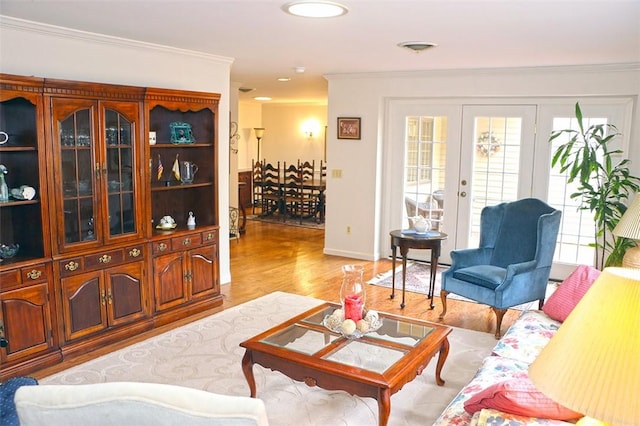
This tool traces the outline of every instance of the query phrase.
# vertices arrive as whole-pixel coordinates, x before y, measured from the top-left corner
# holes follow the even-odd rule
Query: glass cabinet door
[[[142,172],[138,166],[140,154],[136,150],[140,108],[137,102],[106,102],[87,100],[75,100],[55,98],[52,102],[53,129],[55,141],[56,164],[55,168],[58,209],[63,211],[57,218],[58,235],[63,235],[58,242],[58,248],[61,252],[89,246],[139,237],[142,232],[138,217],[142,202],[136,196]]]
[[[62,225],[65,245],[96,240],[96,215],[95,192],[94,153],[96,141],[94,136],[93,115],[93,107],[77,109],[62,118],[57,122],[60,151],[60,179],[62,187],[63,213]]]
[[[133,150],[134,124],[116,110],[105,108],[104,116],[105,120],[106,162],[107,186],[108,233],[110,237],[136,232],[136,224],[134,190],[135,181],[134,176],[134,155]]]

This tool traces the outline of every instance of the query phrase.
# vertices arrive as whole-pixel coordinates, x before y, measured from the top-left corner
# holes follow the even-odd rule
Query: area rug
[[[281,216],[277,215],[270,216],[251,215],[247,216],[247,220],[259,221],[262,222],[282,225],[287,226],[299,227],[324,230],[325,228],[324,223],[317,223],[315,218],[303,219],[301,224],[299,219],[288,217],[283,221]]]
[[[239,343],[295,315],[321,303],[318,299],[281,292],[275,292],[148,339],[40,380],[40,384],[79,384],[121,381],[132,381],[175,384],[222,394],[248,396],[249,389],[241,369],[241,359],[244,353]],[[270,425],[355,425],[378,425],[378,409],[376,400],[353,396],[341,391],[328,391],[293,381],[282,374],[256,365],[254,370],[257,387],[257,397],[265,402]],[[451,348],[442,373],[445,384],[442,388],[434,384],[435,360],[420,375],[391,397],[391,413],[389,425],[431,425],[462,387],[473,377],[483,358],[489,355],[496,342],[492,334],[455,328],[449,337]]]
[[[423,294],[428,294],[430,273],[430,264],[411,261],[407,263],[407,270],[405,284],[406,291]],[[392,286],[392,271],[391,270],[380,274],[368,281],[369,284],[391,288]],[[435,283],[435,298],[440,298],[441,282],[441,274],[449,267],[442,267],[438,266]],[[395,286],[396,290],[402,290],[402,266],[401,262],[396,262],[396,269]],[[524,310],[538,309],[538,302],[535,301],[512,307],[511,309]],[[557,283],[551,282],[547,287],[546,296],[547,300],[557,287]],[[475,303],[474,301],[452,293],[446,296],[451,299],[467,301]]]

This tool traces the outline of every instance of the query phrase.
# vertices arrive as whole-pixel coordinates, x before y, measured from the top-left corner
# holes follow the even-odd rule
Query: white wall
[[[217,56],[61,28],[0,16],[0,73],[94,82],[212,92],[221,94],[219,109],[219,174],[220,256],[221,283],[230,282],[229,253],[229,240],[221,237],[228,233],[228,217],[229,195],[228,126],[231,58]]]
[[[327,184],[327,209],[324,253],[371,260],[379,259],[382,248],[389,244],[388,236],[381,233],[382,185],[384,159],[382,155],[386,143],[385,136],[386,105],[389,99],[455,99],[492,98],[499,102],[500,98],[565,97],[572,100],[592,96],[632,96],[635,104],[631,127],[629,156],[634,174],[640,176],[640,113],[637,106],[637,98],[640,93],[640,64],[575,67],[558,67],[523,69],[439,71],[404,73],[329,75],[327,159],[329,166]],[[336,135],[336,117],[362,117],[362,140],[337,140]],[[342,178],[332,178],[332,170],[341,170]]]
[[[262,110],[262,123],[266,130],[261,145],[261,157],[270,162],[286,162],[290,164],[297,163],[298,159],[302,161],[310,161],[314,160],[319,168],[320,159],[324,161],[325,135],[325,128],[327,124],[327,107],[323,105],[283,104],[264,104]],[[315,130],[311,138],[304,134],[303,127],[306,122],[315,122]]]

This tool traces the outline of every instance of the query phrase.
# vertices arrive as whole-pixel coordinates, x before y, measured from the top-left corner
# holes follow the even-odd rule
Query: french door
[[[534,162],[536,106],[526,105],[464,105],[430,104],[399,101],[390,105],[389,138],[391,142],[387,145],[385,170],[389,175],[385,192],[387,210],[382,213],[389,220],[383,220],[387,227],[383,232],[408,227],[408,218],[418,214],[431,220],[431,228],[448,234],[448,239],[443,242],[440,262],[450,263],[449,251],[457,248],[478,246],[480,210],[485,206],[532,196]],[[410,257],[426,260],[429,254],[416,251]],[[402,178],[398,179],[397,170],[403,170]]]

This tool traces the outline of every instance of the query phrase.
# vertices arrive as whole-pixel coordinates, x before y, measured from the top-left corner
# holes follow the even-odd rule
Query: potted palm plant
[[[559,166],[560,173],[567,173],[569,183],[577,183],[577,190],[569,196],[579,199],[579,209],[591,211],[594,219],[594,241],[593,245],[596,249],[595,266],[600,269],[607,266],[620,265],[626,249],[635,245],[635,241],[624,238],[612,239],[612,231],[626,210],[626,202],[640,187],[640,178],[631,175],[628,166],[630,161],[622,156],[622,150],[610,148],[610,142],[621,135],[613,124],[598,124],[585,126],[580,105],[576,102],[575,113],[578,129],[568,129],[553,131],[549,139],[549,143],[564,134],[569,139],[555,149],[552,159],[552,167]]]

